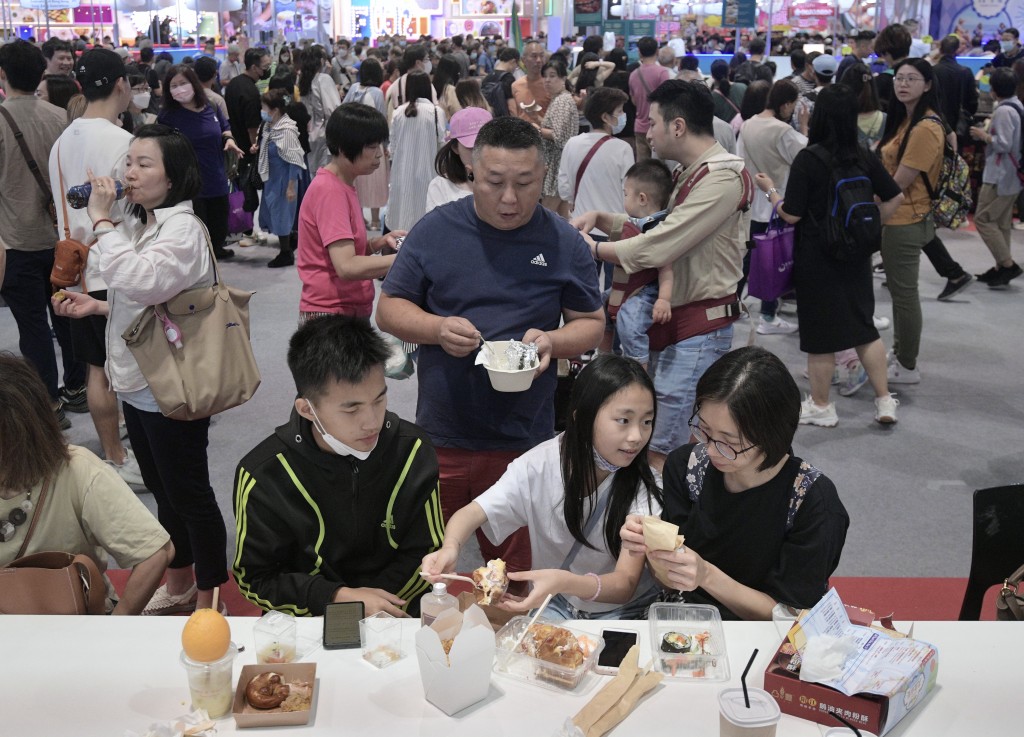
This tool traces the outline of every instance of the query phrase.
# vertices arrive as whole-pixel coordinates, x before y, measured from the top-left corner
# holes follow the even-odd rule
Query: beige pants
[[[975,218],[976,229],[995,259],[997,267],[1012,260],[1010,246],[1012,230],[1012,211],[1018,194],[998,195],[996,186],[992,184],[982,184],[979,192]]]

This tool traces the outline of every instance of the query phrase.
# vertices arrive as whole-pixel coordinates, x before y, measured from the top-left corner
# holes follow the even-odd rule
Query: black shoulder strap
[[[52,200],[52,194],[43,177],[38,165],[33,158],[22,133],[9,111],[2,105],[0,105],[0,112],[12,129],[15,140],[23,156],[41,191],[48,200]]]

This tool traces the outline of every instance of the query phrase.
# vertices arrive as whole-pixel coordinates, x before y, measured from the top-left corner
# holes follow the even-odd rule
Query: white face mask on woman
[[[619,113],[619,115],[615,123],[612,128],[612,134],[617,135],[623,131],[626,125],[627,121],[627,116],[625,112]]]
[[[151,93],[147,92],[145,93],[138,93],[133,96],[133,102],[140,110],[144,110],[148,108],[151,100]]]

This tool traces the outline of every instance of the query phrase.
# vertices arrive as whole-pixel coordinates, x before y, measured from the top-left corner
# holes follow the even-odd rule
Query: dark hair
[[[873,76],[867,65],[860,61],[851,65],[844,73],[840,81],[843,84],[851,88],[857,96],[859,105],[858,113],[868,113],[878,111],[880,106]]]
[[[628,55],[625,49],[617,47],[610,50],[606,56],[606,61],[612,62],[615,66],[615,70],[623,72],[627,70],[628,62]]]
[[[471,77],[459,81],[455,86],[455,91],[457,100],[462,108],[476,107],[493,112],[489,104],[483,96],[479,77]]]
[[[385,143],[390,135],[386,117],[373,107],[350,101],[341,105],[332,112],[326,124],[325,134],[328,150],[332,156],[342,156],[352,163],[361,154],[366,146]]]
[[[774,78],[776,69],[775,64],[769,60],[756,66],[753,71],[754,81],[762,81],[766,82],[770,85],[774,82]]]
[[[639,53],[641,57],[648,58],[656,55],[658,50],[658,42],[653,37],[645,36],[638,40],[637,47]]]
[[[749,45],[749,50],[752,55],[763,55],[766,48],[766,41],[762,38],[754,38]]]
[[[806,52],[801,48],[791,51],[790,55],[791,66],[794,74],[798,74],[802,73],[806,66],[807,56]]]
[[[742,99],[740,107],[741,120],[747,120],[765,110],[771,89],[771,83],[762,80],[758,80],[750,84],[747,88]]]
[[[218,69],[216,60],[210,57],[204,56],[200,56],[195,62],[192,68],[195,73],[197,78],[201,83],[205,83],[216,78]]]
[[[908,58],[896,64],[893,70],[895,76],[904,66],[909,66],[921,74],[926,83],[930,83],[930,89],[926,90],[915,105],[904,140],[904,144],[909,141],[910,131],[925,115],[928,110],[941,119],[945,131],[948,127],[942,116],[938,90],[935,83],[932,65],[923,59],[917,58]],[[878,144],[879,150],[895,137],[899,129],[907,119],[907,110],[905,105],[900,103],[894,96],[887,109],[885,128],[884,132]]]
[[[434,169],[438,175],[455,184],[463,184],[469,181],[469,175],[458,151],[458,142],[457,138],[452,138],[439,149],[434,161]]]
[[[461,67],[455,56],[451,54],[443,55],[434,69],[433,80],[433,86],[437,94],[438,99],[440,100],[445,87],[450,84],[454,86],[461,76]]]
[[[365,87],[375,87],[379,88],[383,83],[384,79],[384,71],[380,61],[375,57],[369,56],[361,64],[358,73],[359,82]]]
[[[680,71],[695,71],[699,72],[699,60],[695,55],[688,53],[680,59],[679,65]]]
[[[505,47],[498,52],[497,59],[500,62],[516,61],[517,63],[520,59],[520,53],[515,47]]]
[[[260,103],[271,110],[278,110],[285,111],[289,101],[285,90],[281,89],[270,89],[260,97]]]
[[[294,57],[295,55],[290,47],[285,45],[279,49],[277,60],[278,64],[282,64],[281,55],[287,53],[290,59]]]
[[[70,460],[67,443],[60,430],[47,390],[35,368],[24,359],[3,351],[0,355],[0,487],[8,489],[29,489],[46,477],[55,474],[63,463]]]
[[[421,44],[413,44],[405,49],[399,67],[403,74],[407,72],[414,67],[417,62],[427,59],[427,48]]]
[[[162,124],[142,125],[134,134],[133,140],[151,139],[156,142],[161,152],[165,174],[171,185],[166,197],[155,209],[174,206],[197,197],[202,187],[202,181],[197,158],[191,143],[187,137],[178,130]],[[139,205],[134,205],[130,207],[139,219],[146,221],[145,212]]]
[[[799,98],[799,91],[795,84],[787,79],[783,79],[773,84],[769,93],[766,108],[772,110],[778,119],[781,108],[785,105],[794,102]]]
[[[672,174],[665,163],[658,159],[644,159],[632,165],[624,175],[624,180],[633,180],[639,190],[647,195],[660,211],[668,207],[673,187]]]
[[[195,101],[204,109],[209,103],[206,92],[193,68],[183,65],[176,65],[169,68],[164,77],[163,83],[165,91],[163,98],[163,110],[173,110],[182,108],[181,103],[174,99],[170,92],[170,84],[175,76],[182,75],[194,89]]]
[[[330,382],[358,383],[364,380],[371,369],[384,365],[389,356],[389,351],[382,337],[372,328],[367,319],[343,315],[328,315],[309,320],[294,333],[289,342],[287,361],[298,395],[307,399],[318,398],[328,391]]]
[[[416,104],[417,100],[422,99],[432,102],[432,91],[430,79],[426,73],[419,71],[412,71],[407,73],[404,94],[406,102],[405,117],[416,117],[418,113]]]
[[[798,427],[800,412],[800,392],[790,372],[778,357],[761,347],[749,346],[729,352],[712,364],[697,382],[694,412],[706,402],[716,402],[724,404],[735,422],[744,442],[755,445],[766,457],[756,470],[763,471],[779,463],[791,449],[792,441]]]
[[[584,105],[584,116],[596,130],[602,128],[605,124],[601,117],[605,114],[612,114],[618,108],[626,103],[629,99],[628,95],[620,89],[604,86],[596,89],[589,93]]]
[[[960,37],[954,34],[950,34],[942,39],[939,45],[939,53],[943,56],[951,56],[955,55],[960,46],[961,41]]]
[[[246,50],[244,56],[244,64],[246,69],[256,66],[260,66],[262,62],[263,57],[270,56],[270,52],[266,49],[261,47],[253,47]]]
[[[70,43],[59,38],[53,37],[43,43],[41,50],[43,55],[47,61],[52,60],[55,53],[60,52],[67,52],[75,55]],[[16,41],[9,43],[14,43],[22,39],[16,39]],[[21,41],[24,43],[30,43],[25,41]],[[29,45],[35,46],[31,42]]]
[[[710,70],[712,79],[722,95],[728,98],[731,85],[729,79],[729,75],[730,69],[727,61],[720,59],[713,61]]]
[[[522,150],[534,148],[543,162],[544,156],[544,144],[538,130],[529,123],[521,118],[509,116],[503,116],[492,119],[482,126],[477,135],[474,147],[474,160],[478,157],[485,147],[489,147],[510,150]]]
[[[574,87],[577,91],[588,90],[595,86],[599,69],[587,69],[585,66],[588,62],[600,60],[597,54],[588,52],[580,54],[576,65],[581,69]]]
[[[827,86],[819,92],[810,118],[808,141],[809,145],[819,144],[826,148],[836,159],[847,162],[859,158],[862,151],[859,145],[857,122],[859,104],[858,99],[851,88],[843,84]]]
[[[595,420],[601,408],[618,392],[633,385],[638,385],[650,393],[655,410],[652,426],[657,414],[656,394],[652,380],[644,368],[634,360],[608,353],[599,355],[582,370],[573,385],[568,414],[574,420],[568,423],[561,443],[561,467],[564,490],[563,511],[566,526],[575,540],[590,548],[595,548],[586,538],[584,528],[597,500],[593,434]],[[619,532],[642,487],[646,490],[648,510],[653,510],[652,500],[662,504],[663,496],[654,479],[648,460],[649,439],[631,463],[617,471],[612,482],[610,500],[604,516],[604,538],[610,553],[617,558],[621,548]]]
[[[1014,27],[1010,27],[1003,30],[1000,35],[1007,33],[1011,34],[1015,39],[1019,40],[1020,36],[1020,33],[1018,29]]]
[[[299,95],[304,98],[311,94],[311,86],[314,79],[321,71],[324,63],[328,57],[325,50],[320,45],[315,45],[305,52],[302,56],[298,83],[299,91]]]
[[[20,39],[0,45],[0,67],[6,75],[8,82],[13,89],[27,93],[33,93],[39,85],[42,79],[48,63],[37,46]]]
[[[561,78],[567,78],[568,72],[566,64],[561,60],[557,58],[553,58],[544,63],[541,69],[541,74],[542,76],[550,69],[555,71],[557,76]]]
[[[991,93],[1000,99],[1005,99],[1015,97],[1018,81],[1016,76],[1012,69],[1007,67],[1000,67],[992,71],[990,77]]]
[[[61,75],[45,75],[42,80],[46,82],[47,95],[49,103],[58,107],[66,110],[68,103],[72,97],[79,93],[79,88],[75,81],[69,77]]]
[[[139,56],[141,64],[148,64],[153,61],[155,52],[152,46],[142,46],[139,52]]]
[[[912,43],[911,33],[901,24],[890,24],[881,30],[875,40],[874,49],[879,59],[888,53],[893,59],[902,59],[908,56]]]
[[[698,135],[713,136],[714,103],[711,92],[705,84],[697,81],[687,82],[677,79],[664,81],[648,97],[649,103],[658,103],[661,116],[666,123],[677,118],[682,118],[686,123],[688,131]]]
[[[587,37],[584,41],[582,47],[582,51],[592,53],[599,54],[603,48],[603,36],[596,34]]]

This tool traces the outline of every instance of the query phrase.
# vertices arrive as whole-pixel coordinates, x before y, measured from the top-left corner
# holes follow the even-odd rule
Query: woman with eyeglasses
[[[894,66],[893,97],[889,104],[884,133],[878,146],[883,165],[903,191],[904,201],[883,227],[881,254],[893,306],[893,347],[888,367],[888,383],[893,384],[916,384],[920,382],[920,373],[917,365],[923,322],[919,291],[920,251],[935,238],[935,225],[931,214],[932,198],[928,190],[937,188],[943,160],[945,140],[950,136],[955,147],[955,137],[941,117],[939,99],[931,64],[922,59],[908,57]]]
[[[685,544],[674,551],[648,551],[644,545],[641,516],[629,516],[620,533],[624,548],[662,563],[668,571],[661,582],[666,589],[679,592],[685,602],[716,605],[724,619],[769,620],[777,604],[796,609],[812,607],[827,591],[829,578],[838,565],[850,519],[831,480],[804,460],[794,456],[791,445],[800,417],[800,393],[789,371],[775,355],[759,347],[745,347],[722,356],[697,382],[695,410],[689,424],[696,443],[682,446],[668,456],[664,469],[664,520],[678,525]]]

